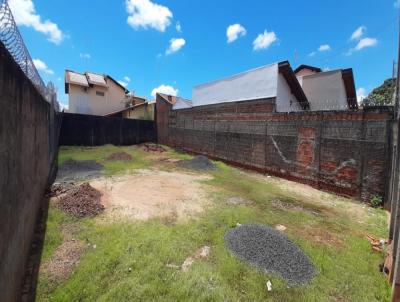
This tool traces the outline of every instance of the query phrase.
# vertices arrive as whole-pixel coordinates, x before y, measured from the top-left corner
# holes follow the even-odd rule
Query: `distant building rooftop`
[[[78,85],[84,87],[89,87],[92,85],[104,87],[108,88],[107,80],[111,80],[127,93],[129,92],[128,90],[110,76],[108,75],[104,75],[91,72],[80,73],[66,69],[65,74],[65,93],[69,94],[69,85],[67,84]]]

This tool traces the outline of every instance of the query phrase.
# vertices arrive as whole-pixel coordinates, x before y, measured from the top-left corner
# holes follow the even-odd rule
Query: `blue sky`
[[[307,0],[256,1],[208,0],[112,0],[83,1],[73,0],[8,0],[24,40],[44,80],[54,82],[59,90],[59,100],[66,106],[68,98],[64,93],[64,70],[89,71],[108,74],[127,85],[128,89],[138,95],[150,98],[152,91],[156,88],[191,99],[192,86],[260,66],[288,59],[294,69],[298,64],[308,64],[327,69],[345,68],[352,67],[355,75],[356,88],[364,95],[392,75],[392,61],[397,58],[397,30],[398,10],[396,0]]]

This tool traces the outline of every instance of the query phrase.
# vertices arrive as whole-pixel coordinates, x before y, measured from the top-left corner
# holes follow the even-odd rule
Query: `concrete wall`
[[[190,109],[172,110],[171,105],[158,95],[156,107],[156,117],[158,142],[196,153],[200,153],[238,165],[285,178],[309,184],[318,188],[368,201],[374,194],[385,197],[388,177],[389,140],[390,132],[389,121],[392,115],[390,110],[346,112],[335,111],[327,112],[308,112],[274,113],[275,99],[269,99],[195,107]]]
[[[44,193],[48,178],[51,162],[49,148],[49,122],[50,106],[38,92],[14,61],[2,44],[0,42],[0,260],[0,301],[19,301],[21,285],[24,274],[24,269],[38,212],[42,203]]]
[[[125,118],[143,120],[149,120],[154,121],[154,105],[144,104],[146,105],[136,106],[131,108],[131,109],[123,111],[122,113],[122,117]]]

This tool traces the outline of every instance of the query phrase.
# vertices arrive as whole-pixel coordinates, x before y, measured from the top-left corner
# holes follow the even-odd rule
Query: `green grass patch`
[[[55,206],[51,204],[49,208],[49,211],[46,223],[45,243],[42,253],[41,262],[45,261],[49,259],[54,252],[57,247],[62,243],[63,239],[62,228],[76,220],[72,217],[55,208]]]
[[[106,145],[98,147],[90,147],[68,146],[64,146],[60,148],[58,161],[60,166],[65,161],[69,159],[78,160],[94,160],[104,165],[105,169],[106,175],[113,175],[131,171],[137,169],[146,169],[151,167],[151,162],[148,158],[149,155],[141,149],[130,146],[122,147],[111,145]],[[130,161],[113,161],[107,160],[108,156],[117,152],[125,152],[129,154],[134,158]]]

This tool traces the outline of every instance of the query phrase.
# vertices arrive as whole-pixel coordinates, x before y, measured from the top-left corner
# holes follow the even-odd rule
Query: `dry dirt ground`
[[[55,282],[61,282],[69,278],[75,267],[79,264],[80,258],[86,247],[84,243],[76,239],[74,235],[78,231],[71,227],[63,227],[61,232],[63,239],[62,245],[58,246],[51,258],[43,263],[43,264],[40,268],[41,273],[47,276],[47,278]]]
[[[194,216],[203,211],[203,209],[208,203],[205,191],[201,182],[210,178],[209,176],[178,172],[173,172],[146,170],[139,170],[134,174],[119,176],[98,178],[90,182],[90,185],[102,192],[102,202],[106,209],[105,216],[112,218],[122,217],[140,220],[146,220],[155,217],[167,218],[176,221],[182,221]]]

